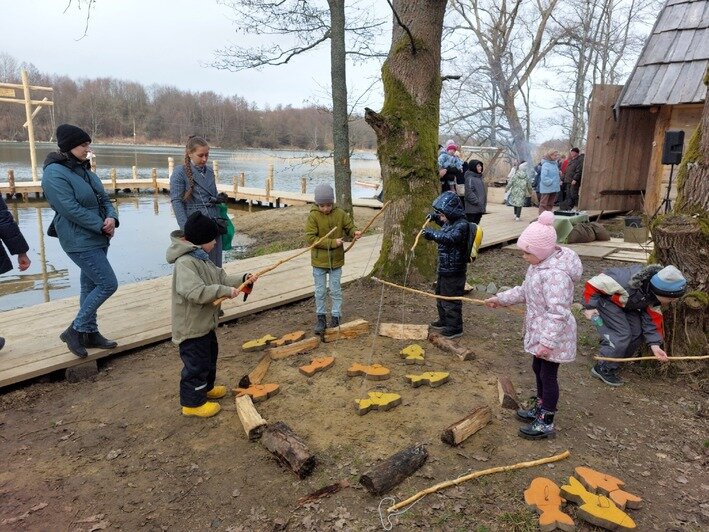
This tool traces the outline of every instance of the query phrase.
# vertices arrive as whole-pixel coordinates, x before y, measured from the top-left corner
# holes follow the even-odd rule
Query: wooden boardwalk
[[[242,187],[235,184],[230,185],[218,182],[217,187],[218,192],[223,192],[236,201],[245,201],[251,203],[256,203],[266,206],[279,207],[291,205],[302,205],[314,203],[314,194],[288,191],[268,190],[266,188]],[[120,179],[112,180],[102,180],[104,187],[109,194],[116,193],[121,190],[143,191],[151,190],[156,191],[169,191],[170,186],[169,179]],[[22,195],[27,198],[31,193],[38,196],[42,194],[41,182],[21,181],[13,183],[0,182],[0,194],[8,196]],[[379,200],[368,198],[353,198],[353,204],[357,206],[377,208],[383,206]]]
[[[0,313],[0,334],[8,340],[0,355],[0,387],[19,382],[78,364],[83,361],[69,352],[58,336],[71,322],[78,308],[78,297],[73,297]],[[120,343],[116,349],[106,351],[91,350],[88,360],[102,357],[169,339],[171,335],[171,275],[159,278],[120,286],[117,292],[99,309],[99,321],[102,333]],[[265,276],[258,283],[246,303],[239,298],[225,302],[222,307],[225,313],[223,321],[258,312],[310,297],[313,292],[310,254],[306,253]],[[521,222],[514,221],[511,209],[493,200],[481,222],[485,232],[482,248],[513,242],[521,232],[537,215],[536,207],[523,209]],[[343,283],[350,282],[368,274],[378,258],[381,244],[381,235],[365,236],[349,251],[343,274]],[[225,269],[230,273],[254,272],[282,258],[292,255],[295,250],[270,255],[235,261],[225,264]]]

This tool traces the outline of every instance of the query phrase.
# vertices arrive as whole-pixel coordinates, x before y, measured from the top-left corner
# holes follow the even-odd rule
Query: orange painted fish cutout
[[[539,513],[539,524],[541,532],[550,532],[556,529],[562,530],[565,532],[573,532],[575,529],[575,524],[571,516],[561,511],[561,507],[566,501],[561,497],[559,486],[550,479],[542,477],[537,477],[532,480],[529,486],[524,492],[525,503],[530,506],[535,508]]]
[[[593,493],[605,495],[615,502],[617,506],[623,509],[627,508],[638,509],[642,507],[642,499],[638,496],[620,489],[626,484],[623,481],[611,475],[599,472],[588,467],[580,466],[575,468],[575,475],[586,489]]]
[[[561,486],[560,491],[562,497],[579,505],[578,514],[582,519],[597,526],[611,530],[631,531],[635,529],[636,525],[632,518],[607,497],[589,492],[574,476],[569,477],[569,484]]]
[[[351,377],[360,375],[364,375],[367,380],[385,380],[390,378],[390,370],[379,364],[374,364],[366,366],[355,362],[347,371],[347,375]]]
[[[237,397],[245,395],[249,395],[254,403],[266,400],[279,392],[280,388],[278,384],[272,383],[266,384],[253,384],[247,388],[236,388],[233,390]]]
[[[330,357],[326,357],[316,358],[312,359],[310,364],[299,367],[299,371],[303,374],[307,376],[311,376],[318,372],[322,371],[329,368],[334,364],[335,359],[334,355]]]

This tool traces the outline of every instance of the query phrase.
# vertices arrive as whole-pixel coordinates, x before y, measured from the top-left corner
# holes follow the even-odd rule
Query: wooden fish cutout
[[[575,529],[575,524],[571,516],[561,511],[561,507],[566,501],[561,497],[559,486],[549,479],[542,477],[537,477],[532,480],[529,486],[524,492],[525,503],[534,508],[539,512],[539,524],[541,532],[550,532],[556,529],[562,530],[566,532],[573,532]]]
[[[611,530],[617,530],[628,531],[636,529],[636,525],[632,518],[622,510],[611,500],[604,496],[591,493],[574,477],[569,477],[569,484],[561,486],[560,491],[562,497],[579,505],[578,514],[582,519],[597,526]]]
[[[385,380],[390,378],[390,370],[379,364],[374,364],[367,366],[355,363],[347,369],[347,375],[351,377],[360,375],[364,375],[367,380]]]
[[[437,387],[449,381],[449,372],[426,372],[418,375],[406,375],[405,377],[413,387],[418,387],[427,383],[432,387]]]
[[[264,401],[270,397],[277,394],[280,390],[279,384],[269,383],[267,384],[253,384],[247,388],[236,388],[233,390],[237,397],[245,395],[249,395],[254,403]]]
[[[277,340],[277,338],[269,334],[260,338],[248,341],[242,344],[242,350],[249,352],[252,351],[258,351],[263,349],[267,347],[270,341]]]
[[[420,345],[416,344],[411,344],[400,351],[401,357],[405,359],[405,364],[415,364],[420,365],[424,364],[424,357],[425,351]]]
[[[401,397],[399,394],[383,392],[368,392],[368,398],[366,399],[355,400],[356,406],[356,410],[359,415],[363,415],[367,413],[371,410],[380,410],[384,411],[389,410],[401,404]]]
[[[269,342],[270,347],[280,347],[302,340],[305,336],[305,331],[295,331],[284,335],[280,339],[275,339]]]
[[[635,509],[641,508],[642,504],[642,499],[638,496],[620,489],[626,484],[621,480],[608,474],[602,473],[587,467],[581,466],[575,468],[575,476],[588,491],[609,497],[616,505],[622,509],[628,508]]]
[[[335,359],[335,356],[325,357],[312,359],[309,365],[300,366],[299,371],[303,374],[307,376],[311,376],[318,372],[322,371],[329,368],[334,364]]]

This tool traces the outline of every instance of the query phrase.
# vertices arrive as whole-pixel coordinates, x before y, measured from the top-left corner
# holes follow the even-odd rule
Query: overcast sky
[[[214,51],[231,42],[249,42],[252,36],[237,35],[231,21],[233,13],[228,7],[217,4],[216,0],[98,0],[92,7],[87,36],[83,37],[86,21],[85,0],[79,10],[77,0],[64,12],[70,0],[0,0],[2,25],[0,33],[0,52],[8,53],[18,61],[32,63],[42,72],[68,75],[72,78],[108,77],[137,81],[147,86],[153,84],[172,85],[184,90],[199,91],[209,90],[226,95],[238,95],[262,107],[291,104],[296,107],[314,103],[329,103],[329,48],[327,43],[284,66],[234,73],[203,66],[214,58]],[[367,66],[354,66],[348,72],[350,90],[353,96],[361,95],[379,73],[379,65],[372,63]],[[380,108],[382,99],[380,90],[376,90],[357,106],[363,111],[365,105]],[[381,37],[386,46],[390,37],[388,26]]]

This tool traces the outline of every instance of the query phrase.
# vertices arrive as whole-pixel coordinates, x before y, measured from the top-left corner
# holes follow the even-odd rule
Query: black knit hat
[[[185,239],[196,245],[200,245],[208,243],[216,239],[219,233],[219,229],[215,220],[207,216],[203,215],[200,211],[196,211],[189,216],[185,224],[184,233]]]
[[[91,142],[92,140],[90,136],[82,129],[76,126],[68,124],[63,124],[58,127],[56,133],[58,146],[61,152],[66,153],[78,146],[86,142]]]

